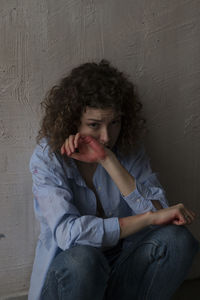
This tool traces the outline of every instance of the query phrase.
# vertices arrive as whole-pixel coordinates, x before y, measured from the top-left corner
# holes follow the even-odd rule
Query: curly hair
[[[73,69],[70,74],[62,79],[59,84],[53,86],[41,103],[41,106],[45,113],[41,124],[41,128],[36,139],[37,143],[44,137],[46,137],[51,151],[60,153],[60,149],[66,139],[70,134],[76,134],[80,124],[82,113],[86,111],[86,107],[98,108],[102,109],[111,108],[122,114],[121,130],[116,144],[118,148],[123,155],[129,154],[144,135],[145,129],[145,119],[140,115],[142,106],[136,95],[134,86],[125,74],[114,67],[106,60],[102,60],[98,63],[92,62],[85,63]]]

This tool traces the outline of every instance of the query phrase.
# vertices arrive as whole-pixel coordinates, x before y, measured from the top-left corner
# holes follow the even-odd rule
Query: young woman
[[[170,299],[187,275],[194,256],[198,248],[198,243],[184,225],[189,224],[194,220],[196,214],[181,203],[168,207],[164,191],[150,165],[141,142],[146,122],[140,117],[141,105],[136,98],[133,85],[124,74],[104,60],[99,63],[86,63],[76,68],[57,85],[52,88],[42,103],[45,113],[37,139],[38,143],[30,161],[30,168],[33,179],[34,206],[36,216],[40,223],[41,233],[38,240],[29,293],[29,300],[51,300],[62,299],[75,300],[162,299]]]

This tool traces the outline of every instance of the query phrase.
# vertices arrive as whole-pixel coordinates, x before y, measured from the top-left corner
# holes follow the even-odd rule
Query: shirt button
[[[99,185],[98,190],[101,190],[101,187]]]
[[[139,198],[135,201],[140,202],[140,198]]]

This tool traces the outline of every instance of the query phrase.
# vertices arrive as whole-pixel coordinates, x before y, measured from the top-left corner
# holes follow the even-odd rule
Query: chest
[[[78,167],[79,174],[86,184],[87,188],[84,187],[74,180],[71,181],[71,190],[73,191],[75,204],[79,211],[83,215],[92,215],[101,216],[98,211],[101,210],[100,204],[102,207],[104,212],[107,217],[122,217],[130,215],[130,210],[126,202],[122,200],[119,190],[112,180],[108,174],[103,168],[99,167],[96,169],[89,169],[89,166],[83,169]]]
[[[93,183],[93,178],[94,172],[89,173],[91,172],[89,172],[85,174],[86,173],[81,172],[81,174],[88,188],[92,190],[94,192],[97,202],[97,203],[101,201],[100,200],[95,187]]]
[[[77,163],[77,167],[81,176],[84,180],[86,184],[90,189],[95,190],[95,188],[93,182],[93,178],[96,168],[97,167],[91,167],[83,165],[78,162]]]
[[[95,187],[93,183],[93,178],[95,171],[95,167],[94,169],[90,169],[86,170],[87,169],[81,169],[79,166],[79,171],[86,184],[88,188],[92,190],[96,198],[97,209],[96,214],[97,216],[105,218],[106,216],[99,197]]]

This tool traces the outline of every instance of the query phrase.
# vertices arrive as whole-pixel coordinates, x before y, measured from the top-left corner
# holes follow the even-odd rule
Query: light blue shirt
[[[103,219],[96,216],[97,204],[94,192],[88,188],[77,167],[73,159],[71,157],[72,167],[67,166],[62,156],[54,153],[49,157],[49,146],[44,138],[40,144],[36,146],[30,161],[30,170],[32,174],[33,182],[34,206],[35,213],[37,218],[40,223],[41,232],[38,239],[33,268],[29,293],[29,300],[39,300],[47,271],[53,259],[58,252],[69,248],[76,245],[88,245],[99,248],[115,246],[118,243],[120,234],[119,218],[156,210],[152,204],[151,200],[159,200],[161,204],[164,208],[168,206],[164,191],[159,182],[155,173],[152,172],[148,158],[145,153],[144,148],[140,149],[137,154],[130,155],[124,158],[121,157],[116,147],[113,150],[119,161],[136,180],[136,189],[127,196],[123,196],[105,169],[99,163],[93,177],[93,183],[107,218]],[[131,237],[124,240],[124,246],[131,242]]]

